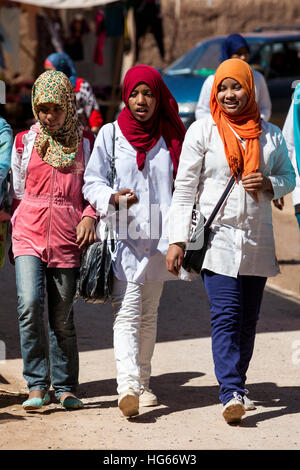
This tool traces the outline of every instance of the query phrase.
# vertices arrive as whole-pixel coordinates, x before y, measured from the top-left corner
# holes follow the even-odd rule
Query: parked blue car
[[[250,33],[242,33],[250,46],[250,64],[264,75],[268,86],[272,103],[272,115],[270,121],[282,127],[291,102],[291,97],[297,80],[300,80],[300,28],[287,30],[274,29],[270,30],[262,28]],[[214,73],[220,62],[221,46],[226,36],[219,36],[206,39],[197,44],[194,48],[174,62],[161,72],[163,79],[174,96],[178,103],[180,116],[187,129],[195,119],[195,110],[202,85],[207,76]]]

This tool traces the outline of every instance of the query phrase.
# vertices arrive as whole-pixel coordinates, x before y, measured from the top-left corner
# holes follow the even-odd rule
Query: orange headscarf
[[[252,71],[249,65],[243,60],[234,58],[222,62],[216,71],[210,101],[210,107],[213,119],[217,126],[219,133],[224,145],[225,154],[232,173],[237,176],[239,169],[242,173],[242,176],[257,172],[259,167],[260,157],[259,135],[262,133],[260,113],[255,98],[255,85]],[[231,115],[224,110],[219,103],[217,98],[218,88],[222,81],[227,78],[231,78],[239,82],[245,91],[248,97],[248,101],[246,105],[238,115]],[[245,139],[245,151],[241,142],[234,133],[233,129],[240,138]]]

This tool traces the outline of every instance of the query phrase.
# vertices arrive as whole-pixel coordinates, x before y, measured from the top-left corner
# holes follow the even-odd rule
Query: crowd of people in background
[[[160,397],[151,388],[151,362],[156,340],[158,308],[165,280],[178,280],[190,234],[193,206],[197,203],[206,220],[233,174],[235,181],[229,196],[213,222],[199,279],[203,280],[211,310],[212,350],[223,416],[227,423],[239,422],[246,411],[253,409],[253,402],[247,395],[247,372],[254,348],[256,330],[266,279],[279,273],[275,250],[271,204],[291,192],[300,229],[300,84],[296,89],[283,131],[270,122],[271,102],[264,77],[248,65],[249,46],[241,35],[233,34],[224,41],[221,62],[214,75],[208,77],[201,90],[194,123],[186,130],[178,114],[178,105],[156,69],[146,65],[137,65],[129,69],[124,79],[122,98],[124,107],[114,122],[105,124],[91,86],[85,79],[78,77],[72,59],[65,53],[50,54],[45,60],[45,70],[35,81],[32,90],[33,126],[13,137],[13,131],[4,119],[0,119],[0,228],[10,225],[12,242],[8,255],[15,268],[18,303],[18,318],[24,377],[30,394],[22,406],[27,411],[40,409],[51,401],[51,386],[58,401],[66,409],[82,408],[85,404],[77,396],[79,369],[79,358],[72,306],[83,248],[104,237],[107,222],[114,218],[115,246],[111,253],[114,277],[112,294],[114,351],[117,373],[118,405],[122,414],[128,418],[139,414],[139,406],[157,406]],[[48,300],[48,346],[44,322],[46,292]],[[158,214],[157,234],[153,236],[153,206]],[[114,160],[114,178],[111,182],[112,156]],[[126,230],[120,225],[126,214]]]

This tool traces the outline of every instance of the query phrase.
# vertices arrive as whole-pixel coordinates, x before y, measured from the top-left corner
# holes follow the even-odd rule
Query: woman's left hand
[[[178,276],[182,263],[184,255],[183,244],[181,243],[174,243],[169,246],[168,251],[166,257],[166,266],[168,271],[177,276]]]
[[[248,175],[243,178],[242,177],[242,182],[244,189],[250,193],[254,193],[260,191],[269,191],[273,193],[273,189],[271,181],[268,177],[264,176],[261,172],[256,172],[258,173],[253,173]]]
[[[91,217],[85,216],[77,226],[76,229],[77,236],[76,243],[78,244],[79,248],[80,249],[93,243],[96,241],[95,219]]]

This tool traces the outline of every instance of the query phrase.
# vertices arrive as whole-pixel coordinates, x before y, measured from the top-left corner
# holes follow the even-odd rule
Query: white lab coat
[[[255,91],[256,101],[258,105],[262,120],[269,121],[271,114],[271,101],[267,85],[264,77],[261,73],[256,70],[252,69],[254,77],[255,85]],[[211,113],[209,104],[212,87],[214,79],[214,75],[209,75],[205,81],[201,89],[198,102],[196,108],[195,112],[195,116],[196,120],[206,116]]]
[[[139,172],[136,160],[136,151],[123,135],[116,121],[116,129],[115,144],[115,161],[116,175],[113,188],[109,187],[110,162],[112,151],[112,124],[108,124],[102,127],[96,139],[93,151],[86,169],[84,178],[85,182],[83,189],[84,196],[96,209],[101,217],[100,226],[98,232],[102,239],[104,235],[104,223],[109,216],[114,223],[114,235],[117,239],[116,250],[113,254],[113,267],[115,276],[120,280],[143,284],[147,281],[164,281],[177,278],[166,270],[165,256],[168,248],[168,214],[172,196],[173,184],[173,165],[164,139],[161,137],[154,147],[147,154],[144,169]],[[116,212],[110,204],[111,195],[124,188],[128,188],[134,191],[138,198],[138,203],[134,204],[129,210],[121,210]]]
[[[217,216],[212,226],[212,233],[204,261],[203,268],[219,274],[235,277],[241,275],[274,276],[280,271],[276,260],[273,232],[271,202],[272,198],[279,198],[292,191],[295,185],[295,174],[288,156],[287,148],[280,129],[272,124],[263,121],[260,139],[261,156],[260,163],[260,171],[271,179],[274,191],[274,196],[269,192],[258,192],[258,204],[244,189],[241,182],[235,184],[227,200]],[[187,131],[182,150],[169,217],[169,243],[188,242],[192,209],[198,187],[200,211],[207,220],[230,178],[230,169],[225,155],[223,143],[220,137],[217,127],[211,116],[207,117],[194,122]]]

